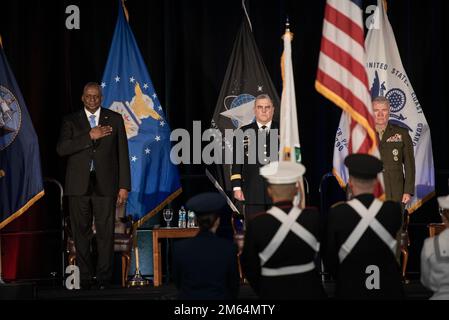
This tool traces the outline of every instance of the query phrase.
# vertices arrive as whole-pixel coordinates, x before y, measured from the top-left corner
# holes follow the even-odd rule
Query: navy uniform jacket
[[[232,187],[241,187],[245,198],[245,217],[248,221],[256,213],[265,212],[271,205],[271,199],[267,193],[267,185],[265,180],[259,173],[260,167],[269,163],[270,151],[270,143],[269,145],[271,130],[274,129],[279,129],[279,124],[273,120],[271,124],[270,132],[267,138],[267,142],[262,153],[267,152],[267,157],[262,160],[268,159],[264,162],[260,162],[257,155],[258,149],[256,146],[255,151],[256,149],[255,155],[256,159],[255,163],[249,163],[248,158],[247,148],[258,145],[257,134],[259,129],[256,121],[241,128],[242,131],[250,129],[254,130],[256,137],[256,141],[249,140],[247,143],[241,141],[237,141],[234,145],[234,163],[231,170],[231,181]],[[243,142],[245,146],[244,163],[242,164],[236,164],[236,150]]]
[[[348,204],[342,202],[331,208],[329,213],[327,229],[327,244],[325,248],[325,265],[327,269],[336,280],[336,288],[335,297],[343,299],[401,299],[404,295],[400,267],[393,252],[379,237],[371,228],[367,229],[349,255],[340,264],[338,256],[341,245],[345,242],[359,222],[361,218]],[[400,205],[396,202],[385,201],[376,217],[394,239],[401,227],[402,218]],[[373,272],[366,274],[366,268],[371,265],[379,267],[380,281],[380,289],[367,290],[366,280]],[[373,194],[364,194],[356,197],[367,209],[374,200]]]
[[[174,282],[179,291],[178,298],[187,300],[206,299],[218,300],[227,299],[236,299],[238,294],[240,282],[237,258],[237,248],[231,241],[221,238],[208,231],[200,231],[196,237],[180,241],[175,243],[173,254],[173,264]]]
[[[241,257],[241,262],[244,275],[258,296],[262,299],[280,299],[284,300],[293,299],[317,299],[326,298],[317,269],[312,270],[304,273],[272,277],[262,276],[259,253],[263,251],[278,230],[281,224],[279,220],[266,213],[262,213],[253,218],[248,224],[245,236],[244,248]],[[277,268],[308,263],[314,260],[316,255],[313,249],[295,234],[291,230],[278,249],[264,266],[268,268]],[[313,234],[318,241],[320,241],[319,235],[320,223],[318,210],[311,208],[305,208],[296,221]],[[291,202],[280,202],[273,204],[288,214],[292,206]]]
[[[401,202],[403,193],[408,193],[413,195],[415,191],[415,164],[413,144],[409,135],[406,129],[389,123],[387,126],[380,142],[380,153],[384,168],[384,179],[386,200],[391,200]]]
[[[92,141],[89,134],[91,128],[83,107],[82,109],[65,117],[61,128],[61,132],[57,146],[57,151],[60,156],[68,156],[64,191],[65,195],[74,196],[78,196],[83,195],[87,192],[90,180],[90,169],[91,161],[94,161],[96,177],[96,191],[103,196],[117,196],[119,189],[131,190],[131,184],[127,137],[122,116],[115,112],[105,108],[101,108],[100,114],[99,125],[104,126],[108,125],[112,127],[112,134],[96,141]]]

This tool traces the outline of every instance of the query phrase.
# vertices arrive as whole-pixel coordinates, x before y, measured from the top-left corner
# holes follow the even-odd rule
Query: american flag
[[[323,24],[323,30],[317,76],[315,84],[316,90],[333,102],[345,112],[341,115],[349,118],[349,128],[340,128],[348,136],[347,147],[347,154],[354,153],[367,153],[379,156],[377,141],[367,75],[365,68],[364,28],[363,25],[362,0],[327,0]],[[341,157],[340,164],[344,164]],[[381,190],[378,190],[379,195]]]

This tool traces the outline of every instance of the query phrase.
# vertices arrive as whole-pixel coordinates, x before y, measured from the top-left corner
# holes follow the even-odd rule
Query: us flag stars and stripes
[[[327,0],[325,10],[319,62],[315,86],[320,93],[340,107],[350,117],[348,153],[368,153],[379,157],[379,153],[367,76],[365,65],[364,32],[362,6],[362,0]]]

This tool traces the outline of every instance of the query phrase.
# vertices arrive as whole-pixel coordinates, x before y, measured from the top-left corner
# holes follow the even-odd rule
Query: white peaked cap
[[[437,198],[439,204],[439,208],[440,207],[444,209],[449,209],[449,195],[445,196],[442,196]]]
[[[288,161],[283,161],[279,162],[275,161],[264,166],[259,169],[260,175],[267,179],[268,183],[273,184],[288,184],[295,183],[302,177],[306,170],[306,168],[301,164]]]

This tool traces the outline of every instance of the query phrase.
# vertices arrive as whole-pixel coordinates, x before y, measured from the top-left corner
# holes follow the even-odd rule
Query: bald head
[[[101,95],[102,93],[102,87],[96,82],[90,82],[86,83],[83,89],[83,94],[85,93],[87,89],[92,88],[93,88],[97,89],[100,93]]]
[[[83,94],[81,98],[82,101],[86,110],[93,114],[94,113],[100,108],[102,100],[102,95],[101,86],[94,82],[88,82],[84,87]]]

